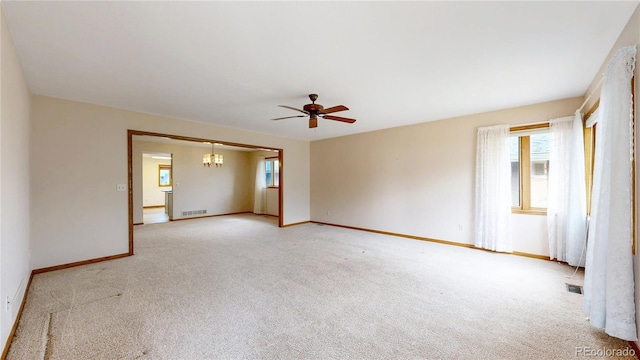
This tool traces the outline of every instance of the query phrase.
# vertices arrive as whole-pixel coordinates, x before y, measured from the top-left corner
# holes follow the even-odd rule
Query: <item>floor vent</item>
[[[566,284],[567,290],[567,291],[572,293],[581,294],[583,293],[582,288],[582,286],[569,284],[568,283]]]
[[[182,212],[182,216],[187,216],[202,215],[207,214],[207,210],[206,209],[204,210],[200,210],[184,211]]]

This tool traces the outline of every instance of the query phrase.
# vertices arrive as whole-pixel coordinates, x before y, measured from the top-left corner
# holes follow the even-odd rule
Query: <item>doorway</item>
[[[143,223],[147,224],[168,222],[170,220],[169,211],[169,205],[172,194],[172,154],[159,152],[142,152],[142,201]]]
[[[198,207],[180,207],[179,199],[183,205],[183,200],[188,198],[192,200],[198,197],[193,194],[196,193],[200,198],[204,194],[211,194],[220,193],[219,189],[220,183],[210,181],[197,187],[186,181],[181,183],[179,174],[184,174],[184,167],[188,166],[191,172],[201,171],[206,168],[214,171],[206,171],[210,174],[214,172],[217,166],[203,167],[207,153],[218,153],[220,148],[256,154],[262,151],[268,151],[272,154],[277,154],[280,177],[283,172],[283,149],[227,142],[219,140],[187,137],[176,135],[132,130],[128,130],[128,176],[129,192],[128,196],[129,218],[129,256],[134,254],[134,242],[133,225],[142,223],[142,207],[141,183],[142,151],[140,145],[141,140],[164,144],[165,148],[161,151],[148,151],[149,153],[156,152],[163,152],[171,155],[171,166],[173,202],[174,208],[169,213],[177,214],[177,218],[173,219],[169,216],[169,220],[178,220],[209,216],[216,216],[232,214],[233,212],[221,213],[215,209],[211,211]],[[284,182],[280,179],[277,195],[278,210],[277,208],[278,227],[283,227],[283,190]],[[170,149],[177,147],[190,148],[190,152],[186,158],[184,151],[177,154]],[[227,171],[235,165],[233,162],[228,162],[225,154],[224,163],[219,166]],[[251,213],[250,208],[236,213]],[[236,181],[230,180],[234,187]],[[203,194],[202,189],[209,189]],[[163,147],[154,145],[153,148]],[[185,194],[191,194],[190,198]],[[214,151],[213,147],[219,150]]]

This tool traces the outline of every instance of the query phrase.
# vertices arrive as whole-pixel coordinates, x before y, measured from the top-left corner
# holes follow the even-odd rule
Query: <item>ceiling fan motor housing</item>
[[[324,109],[325,108],[321,105],[312,103],[314,104],[310,104],[304,105],[303,110],[304,110],[311,114],[316,114],[320,111]]]
[[[309,94],[309,97],[312,102],[312,104],[310,104],[304,105],[303,110],[307,112],[311,115],[317,115],[319,111],[323,110],[324,108],[323,106],[319,104],[315,104],[316,99],[317,101],[318,95],[316,94]]]

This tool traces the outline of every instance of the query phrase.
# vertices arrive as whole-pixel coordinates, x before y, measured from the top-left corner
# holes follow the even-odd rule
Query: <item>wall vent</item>
[[[207,210],[206,209],[204,210],[196,210],[186,211],[182,211],[182,216],[189,216],[202,215],[207,214]]]

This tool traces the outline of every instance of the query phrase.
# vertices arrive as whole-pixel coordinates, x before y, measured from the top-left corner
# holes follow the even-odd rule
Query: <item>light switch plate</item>
[[[126,191],[127,187],[126,184],[117,184],[117,188],[116,186],[117,191]]]

